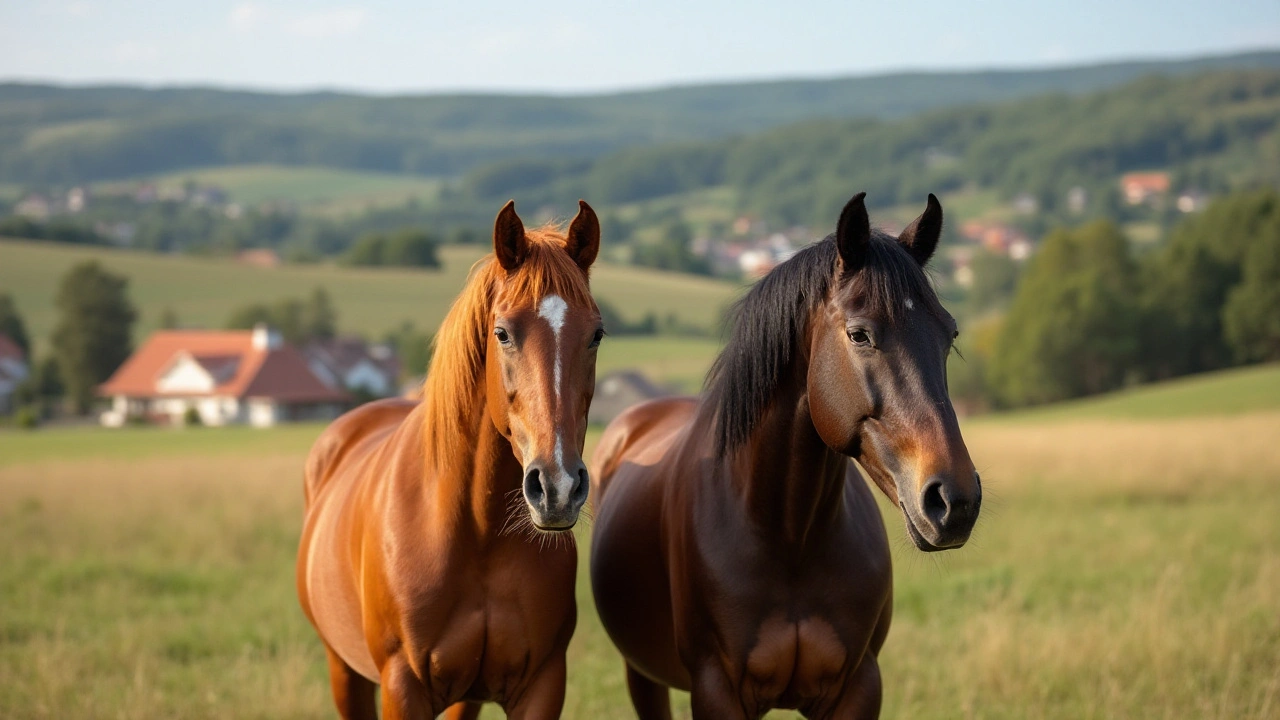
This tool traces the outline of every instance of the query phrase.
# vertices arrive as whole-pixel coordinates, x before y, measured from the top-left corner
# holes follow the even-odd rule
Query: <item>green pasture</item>
[[[1109,418],[1155,419],[1212,415],[1229,415],[1280,408],[1280,365],[1268,364],[1201,374],[1078,400],[1059,403],[1045,407],[987,416],[992,422],[1063,421]]]
[[[1219,405],[1223,382],[1274,383],[1273,367],[1153,388],[1140,396],[1110,397],[1111,409],[1090,414],[1027,414],[965,424],[965,439],[984,477],[987,498],[979,526],[966,548],[938,555],[920,555],[907,542],[898,511],[882,501],[895,561],[895,617],[882,660],[886,718],[1272,718],[1280,711],[1280,497],[1280,404]],[[82,428],[0,432],[0,624],[0,716],[14,719],[67,717],[332,718],[322,650],[296,605],[292,568],[301,512],[301,462],[319,424],[267,429]],[[596,620],[584,571],[578,589],[581,617],[571,649],[566,718],[631,718],[618,657]],[[687,718],[687,699],[676,693],[677,715]],[[1177,406],[1177,418],[1155,409]]]
[[[154,183],[160,190],[177,190],[190,180],[202,186],[215,186],[224,190],[232,201],[251,206],[272,203],[295,205],[307,210],[337,214],[362,211],[368,208],[402,204],[408,200],[431,201],[437,197],[441,186],[441,180],[417,176],[311,166],[238,165],[180,170],[152,177],[102,183],[97,187],[103,192],[126,191],[144,182]]]

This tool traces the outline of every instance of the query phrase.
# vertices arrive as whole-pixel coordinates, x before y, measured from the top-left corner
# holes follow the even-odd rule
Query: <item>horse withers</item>
[[[801,251],[767,275],[738,303],[732,335],[710,371],[702,397],[653,401],[628,410],[607,427],[592,460],[594,523],[590,565],[595,601],[603,624],[624,657],[631,700],[641,719],[670,718],[668,687],[690,691],[694,719],[729,720],[758,717],[771,708],[793,708],[812,718],[868,718],[879,716],[881,681],[877,658],[890,624],[892,581],[888,537],[873,495],[848,458],[853,458],[902,513],[907,534],[918,549],[932,551],[963,546],[978,518],[982,490],[948,397],[945,368],[957,331],[923,271],[942,233],[942,207],[931,194],[925,212],[895,238],[871,228],[861,193],[843,209],[835,234]]]
[[[599,221],[585,201],[564,235],[550,227],[527,232],[510,202],[495,221],[493,256],[480,261],[440,328],[421,403],[389,400],[367,404],[340,417],[317,439],[306,464],[306,511],[297,564],[297,584],[302,607],[326,646],[334,699],[343,718],[375,718],[375,685],[380,685],[384,718],[477,717],[481,702],[497,702],[513,718],[556,718],[561,711],[566,683],[566,649],[576,624],[575,583],[577,557],[571,534],[590,487],[581,456],[594,384],[596,349],[603,335],[600,316],[589,290],[589,270],[599,250]]]

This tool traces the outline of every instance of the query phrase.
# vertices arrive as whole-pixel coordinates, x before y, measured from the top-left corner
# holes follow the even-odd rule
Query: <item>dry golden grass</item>
[[[908,547],[897,512],[885,507],[896,561],[895,620],[882,660],[886,691],[885,717],[990,718],[1268,718],[1280,715],[1280,433],[1280,413],[1167,421],[1096,421],[1052,424],[972,423],[964,431],[987,488],[987,506],[973,541],[962,551],[926,557]],[[45,459],[0,466],[0,718],[333,717],[319,644],[297,608],[293,585],[293,556],[299,523],[301,456],[295,451],[274,453],[257,443],[243,454]],[[619,663],[593,614],[586,583],[579,582],[581,619],[571,652],[571,681],[566,718],[631,718]]]

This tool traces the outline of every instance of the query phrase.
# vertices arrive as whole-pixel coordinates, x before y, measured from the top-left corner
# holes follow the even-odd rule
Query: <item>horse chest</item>
[[[761,624],[753,644],[747,652],[744,667],[744,690],[770,707],[781,701],[788,704],[823,695],[838,684],[848,658],[846,644],[832,624],[822,617],[813,616],[795,620],[776,615],[768,618]]]
[[[416,628],[404,644],[427,685],[444,699],[502,700],[512,689],[521,685],[555,649],[561,624],[572,621],[573,608],[549,608],[542,600],[546,592],[533,583],[511,585],[511,572],[495,575],[481,573],[453,586],[448,599],[435,592],[419,598],[404,620],[403,627]]]

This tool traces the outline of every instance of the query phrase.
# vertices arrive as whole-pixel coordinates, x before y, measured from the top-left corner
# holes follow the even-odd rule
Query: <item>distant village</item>
[[[757,279],[817,237],[813,229],[801,226],[777,230],[761,219],[745,214],[734,220],[725,236],[698,235],[690,243],[691,254],[706,260],[712,276]],[[1014,222],[982,219],[961,220],[957,232],[968,244],[951,249],[947,256],[949,267],[941,268],[947,278],[964,288],[973,283],[971,261],[976,247],[1022,262],[1033,254],[1035,241]],[[213,210],[230,219],[240,218],[247,210],[220,187],[189,182],[178,185],[144,182],[127,189],[116,187],[104,196],[116,199],[123,197],[138,205],[166,202]],[[1181,213],[1199,212],[1207,205],[1210,196],[1196,189],[1173,194],[1169,172],[1133,172],[1119,178],[1120,195],[1128,206],[1162,210],[1171,206]],[[75,216],[88,210],[94,198],[89,187],[77,186],[62,192],[29,193],[13,206],[12,213],[41,223],[58,216]],[[93,226],[95,233],[124,248],[131,246],[136,230],[134,223],[97,221]],[[278,252],[269,248],[255,248],[238,251],[237,261],[259,267],[273,267],[282,263]],[[1071,215],[1086,215],[1090,200],[1084,187],[1073,187],[1066,193],[1066,208]],[[1033,216],[1040,210],[1036,197],[1024,192],[1011,199],[1010,206],[1013,216]]]

